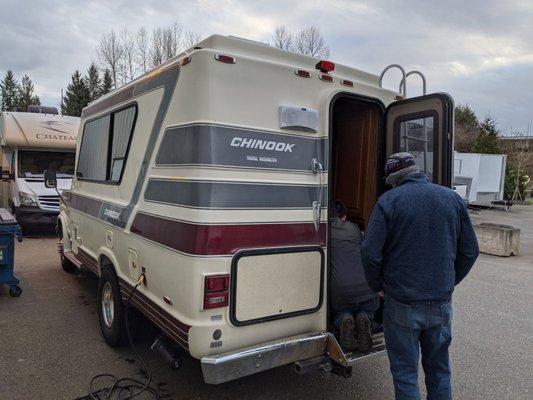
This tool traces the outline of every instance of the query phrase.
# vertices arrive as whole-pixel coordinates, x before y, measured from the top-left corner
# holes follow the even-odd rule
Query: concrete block
[[[478,241],[480,250],[481,253],[506,257],[519,254],[520,230],[509,225],[490,223],[481,223],[474,226]]]

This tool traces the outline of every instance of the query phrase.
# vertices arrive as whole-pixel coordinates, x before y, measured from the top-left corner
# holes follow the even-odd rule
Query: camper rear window
[[[120,183],[125,165],[128,151],[134,126],[136,114],[136,106],[133,105],[88,122],[84,126],[81,148],[78,158],[78,163],[76,173],[77,179],[115,184]]]
[[[42,178],[44,171],[48,169],[57,171],[58,177],[71,177],[74,172],[74,153],[68,152],[31,151],[19,151],[18,156],[18,173],[19,177],[24,178],[38,177]]]

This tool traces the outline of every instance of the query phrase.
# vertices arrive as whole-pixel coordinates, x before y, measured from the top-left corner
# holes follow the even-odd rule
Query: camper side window
[[[121,179],[126,161],[127,156],[135,121],[137,107],[133,105],[88,122],[85,124],[78,161],[76,175],[79,179],[84,180],[102,182],[113,184],[118,184]]]
[[[80,152],[77,165],[76,176],[83,179],[97,181],[106,181],[107,177],[107,160],[109,140],[109,131],[111,118],[110,114],[89,122],[85,124]]]

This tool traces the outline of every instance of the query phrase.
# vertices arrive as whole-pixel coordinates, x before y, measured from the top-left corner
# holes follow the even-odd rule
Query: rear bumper
[[[326,354],[327,350],[327,343],[330,336],[329,332],[318,332],[290,337],[259,345],[253,346],[233,352],[225,353],[218,355],[202,357],[201,362],[205,382],[209,384],[219,384],[280,366]]]
[[[313,358],[318,359],[323,366],[323,359],[329,359],[329,364],[337,366],[339,371],[344,369],[343,376],[350,376],[352,367],[360,361],[385,354],[385,344],[382,331],[378,330],[372,334],[373,345],[369,352],[364,353],[354,352],[346,353],[341,349],[334,335],[329,332],[319,332],[306,334],[285,338],[235,351],[212,356],[202,357],[201,362],[205,382],[209,384],[219,384],[277,367],[306,360],[311,363]]]
[[[57,217],[59,214],[59,210],[45,210],[38,207],[22,206],[18,207],[15,207],[15,216],[18,222],[22,224],[55,224],[57,221]]]

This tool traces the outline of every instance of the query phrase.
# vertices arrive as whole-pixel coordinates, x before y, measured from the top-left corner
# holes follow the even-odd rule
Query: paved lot
[[[42,232],[37,237],[27,238],[17,249],[17,270],[24,292],[20,298],[9,298],[7,287],[0,287],[0,399],[78,399],[88,394],[88,381],[95,374],[108,372],[121,376],[142,376],[138,361],[127,347],[119,350],[108,348],[100,335],[96,310],[96,278],[89,276],[73,276],[64,273],[59,266],[55,238]],[[522,229],[521,256],[504,258],[481,255],[472,273],[456,291],[455,298],[454,341],[452,351],[455,398],[473,400],[532,399],[533,393],[533,207],[515,207],[512,212],[486,211],[472,217],[476,222],[487,221],[508,223]],[[357,367],[353,377],[347,380],[334,376],[297,376],[288,366],[220,386],[203,385],[199,363],[188,359],[180,371],[172,371],[155,355],[146,350],[150,343],[148,332],[137,340],[153,372],[155,382],[161,389],[163,399],[354,399],[379,400],[393,399],[387,358],[368,360]]]

